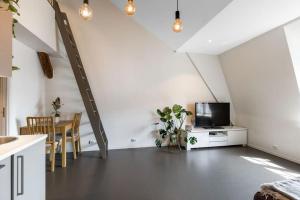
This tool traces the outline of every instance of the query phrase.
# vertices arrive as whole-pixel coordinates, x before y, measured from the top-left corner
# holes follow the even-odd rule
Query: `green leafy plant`
[[[54,113],[55,117],[60,117],[60,113],[59,109],[61,108],[61,101],[59,97],[58,97],[52,102],[52,106],[54,110],[53,115]]]
[[[157,114],[159,115],[161,123],[160,122],[161,127],[159,130],[160,137],[155,140],[155,143],[158,148],[162,147],[163,142],[168,139],[170,140],[169,145],[173,146],[177,145],[180,149],[181,144],[180,143],[180,139],[181,137],[185,137],[183,141],[188,142],[193,145],[197,143],[197,138],[193,137],[187,138],[187,132],[186,130],[182,128],[187,116],[193,115],[192,114],[192,112],[188,111],[185,109],[180,105],[175,104],[172,108],[166,106],[163,110],[157,109]]]

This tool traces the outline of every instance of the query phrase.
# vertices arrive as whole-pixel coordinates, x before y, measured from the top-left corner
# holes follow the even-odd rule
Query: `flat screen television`
[[[230,103],[196,103],[195,106],[195,127],[213,128],[214,127],[229,126],[230,124]]]

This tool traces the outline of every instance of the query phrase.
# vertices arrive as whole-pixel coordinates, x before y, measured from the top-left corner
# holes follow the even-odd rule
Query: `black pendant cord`
[[[180,15],[179,6],[179,0],[177,0],[177,9],[175,13],[175,19],[180,19]]]

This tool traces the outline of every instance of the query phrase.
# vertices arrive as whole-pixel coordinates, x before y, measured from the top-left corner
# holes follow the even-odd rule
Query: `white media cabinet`
[[[193,145],[187,143],[186,149],[189,150],[196,148],[212,147],[225,146],[241,145],[246,146],[247,144],[247,128],[238,127],[234,126],[229,126],[227,127],[221,127],[224,129],[211,129],[197,128],[193,128],[188,134],[188,138],[192,137],[196,137],[197,139],[197,143]]]

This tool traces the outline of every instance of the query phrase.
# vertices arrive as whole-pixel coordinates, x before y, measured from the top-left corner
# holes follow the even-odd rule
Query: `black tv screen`
[[[195,126],[198,127],[210,127],[225,126],[229,126],[230,124],[230,103],[196,103],[195,106]]]

